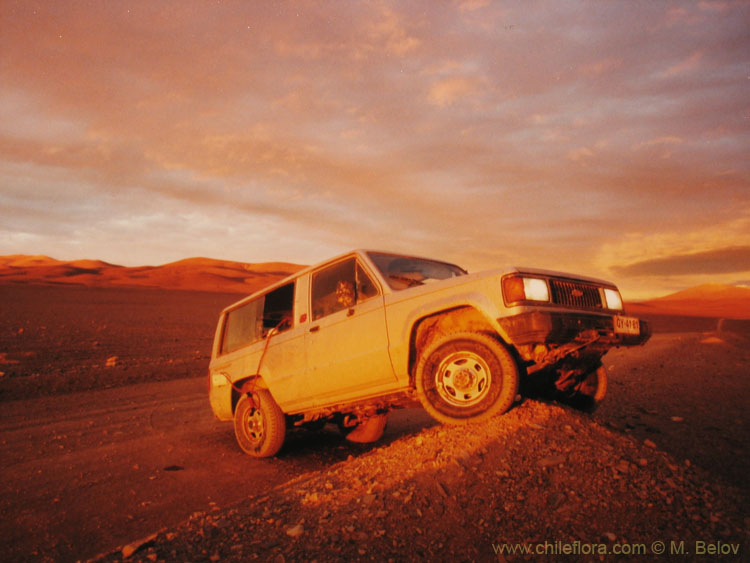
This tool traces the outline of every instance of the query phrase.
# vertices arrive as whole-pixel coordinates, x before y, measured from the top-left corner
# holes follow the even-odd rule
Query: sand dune
[[[203,258],[191,258],[158,266],[126,267],[97,260],[84,259],[71,261],[61,261],[45,256],[12,255],[0,257],[0,283],[59,285],[72,285],[90,287],[142,287],[225,292],[248,294],[300,270],[303,266],[281,262],[252,264]]]
[[[629,313],[640,315],[656,314],[677,315],[688,315],[692,316],[737,319],[750,319],[750,288],[741,287],[719,284],[706,284],[648,301],[628,304],[627,308]]]
[[[38,266],[43,266],[62,263],[61,261],[42,255],[36,255],[32,256],[28,255],[9,255],[9,256],[0,256],[0,267],[16,267],[20,268]]]
[[[47,256],[10,255],[0,257],[0,283],[10,283],[56,285],[73,285],[91,287],[141,287],[239,293],[250,294],[305,267],[286,262],[245,263],[200,257],[190,258],[158,266],[126,267],[97,260],[83,259],[63,262]],[[750,288],[716,284],[706,284],[655,299],[627,304],[627,313],[640,316],[673,315],[735,319],[750,319]]]

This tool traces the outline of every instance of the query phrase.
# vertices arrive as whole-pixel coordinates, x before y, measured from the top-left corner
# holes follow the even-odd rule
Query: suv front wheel
[[[421,355],[416,369],[415,380],[418,397],[423,407],[438,421],[450,424],[461,424],[485,419],[508,410],[512,404],[518,391],[519,375],[515,361],[506,347],[488,335],[469,332],[458,332],[443,336],[428,346]]]

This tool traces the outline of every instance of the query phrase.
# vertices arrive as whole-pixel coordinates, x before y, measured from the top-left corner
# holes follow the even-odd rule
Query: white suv
[[[438,421],[455,425],[478,420],[509,410],[523,384],[527,390],[549,394],[578,408],[590,410],[604,397],[608,381],[600,358],[613,346],[643,344],[651,335],[645,321],[624,315],[622,300],[614,284],[602,280],[536,269],[518,268],[470,274],[458,266],[434,260],[381,252],[357,250],[301,271],[226,308],[219,317],[209,370],[210,404],[219,420],[233,420],[237,441],[244,452],[257,457],[273,456],[282,446],[287,430],[296,426],[321,427],[328,422],[336,423],[351,441],[368,442],[381,438],[389,410],[418,402]]]

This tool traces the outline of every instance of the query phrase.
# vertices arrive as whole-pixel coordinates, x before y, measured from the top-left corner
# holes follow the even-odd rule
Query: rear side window
[[[230,353],[259,339],[262,331],[262,313],[264,302],[264,296],[242,306],[228,313],[225,322],[221,350],[221,354]]]
[[[273,291],[227,313],[223,331],[220,355],[230,353],[264,338],[272,328],[276,328],[280,332],[288,330],[292,325],[295,284],[291,283],[278,288]]]

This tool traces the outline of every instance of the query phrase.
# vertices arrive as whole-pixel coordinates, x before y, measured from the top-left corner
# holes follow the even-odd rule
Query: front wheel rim
[[[480,356],[468,351],[461,351],[449,355],[441,361],[435,375],[435,387],[438,394],[446,403],[461,407],[470,407],[482,401],[488,393],[491,385],[491,371],[485,360]]]

